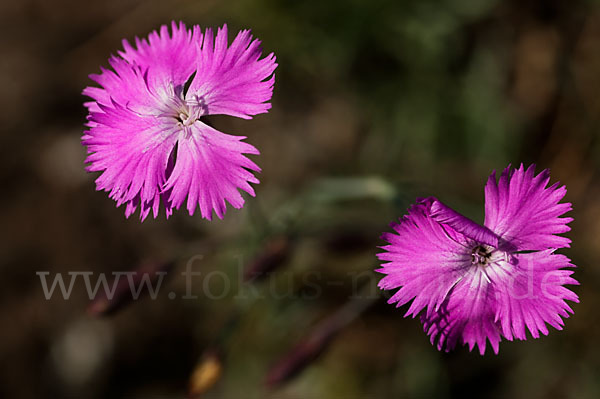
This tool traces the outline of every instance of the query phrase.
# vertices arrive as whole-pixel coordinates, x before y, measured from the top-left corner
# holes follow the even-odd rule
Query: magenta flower
[[[450,351],[457,343],[468,344],[471,351],[476,343],[482,355],[488,339],[494,351],[498,354],[500,338],[526,340],[526,326],[532,337],[539,338],[539,333],[548,334],[546,323],[561,331],[563,324],[562,317],[566,318],[573,312],[565,300],[578,302],[577,295],[562,285],[579,283],[570,276],[573,272],[562,268],[574,267],[568,258],[554,251],[559,248],[569,247],[570,239],[556,235],[569,231],[568,223],[573,219],[560,216],[572,209],[570,203],[559,203],[566,193],[566,188],[557,184],[547,187],[550,177],[547,169],[535,177],[533,164],[526,171],[521,164],[520,169],[506,168],[497,183],[495,171],[489,178],[485,188],[485,222],[482,226],[463,216],[432,197],[418,200],[398,224],[391,224],[396,233],[385,233],[382,238],[389,243],[377,257],[386,262],[378,271],[387,275],[378,283],[381,289],[401,288],[387,301],[399,307],[413,300],[405,316],[419,314],[425,330],[439,350]]]
[[[108,60],[113,70],[102,69],[100,75],[90,75],[101,87],[88,87],[82,92],[94,100],[85,104],[89,111],[87,129],[81,140],[88,150],[87,170],[103,172],[96,181],[97,190],[106,190],[118,206],[125,204],[125,213],[128,218],[139,205],[141,221],[145,219],[151,208],[156,219],[162,201],[168,216],[185,201],[190,215],[199,207],[202,217],[211,219],[213,210],[220,219],[226,211],[226,200],[235,208],[242,208],[244,201],[239,190],[255,195],[250,183],[259,183],[252,172],[259,172],[260,168],[243,154],[259,154],[253,146],[242,141],[245,137],[227,135],[212,128],[202,120],[205,115],[223,114],[249,119],[254,115],[267,112],[274,85],[275,56],[271,54],[261,59],[260,41],[253,39],[249,31],[240,31],[229,47],[226,25],[218,30],[215,38],[211,29],[202,32],[198,25],[189,31],[183,23],[172,22],[170,35],[166,25],[151,33],[147,39],[136,39],[135,49],[125,39],[119,57],[113,56]]]

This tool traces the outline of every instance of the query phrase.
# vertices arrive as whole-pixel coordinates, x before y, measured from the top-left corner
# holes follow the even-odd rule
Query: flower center
[[[186,109],[179,113],[179,114],[176,118],[178,122],[178,124],[180,124],[183,126],[189,126],[193,124],[198,119],[196,119],[189,113],[187,109]]]
[[[472,250],[471,257],[471,261],[473,265],[486,266],[490,261],[491,256],[491,252],[482,245],[478,245]]]
[[[183,85],[174,86],[172,84],[164,89],[164,91],[160,93],[163,103],[161,107],[158,116],[167,118],[172,122],[174,120],[178,127],[183,128],[184,131],[189,131],[189,128],[203,116],[208,115],[208,105],[205,98],[200,95],[190,95],[186,96]]]
[[[191,126],[203,116],[207,114],[207,107],[203,99],[196,96],[193,100],[183,100],[182,98],[176,108],[175,113],[178,125],[180,125],[185,128]]]

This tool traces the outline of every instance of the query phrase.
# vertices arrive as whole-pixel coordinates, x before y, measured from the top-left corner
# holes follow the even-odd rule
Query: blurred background
[[[0,4],[0,197],[0,397],[7,398],[406,398],[600,398],[600,291],[600,137],[600,4],[594,1],[472,0],[190,1],[148,1],[2,0]],[[262,169],[256,195],[240,210],[229,208],[224,220],[207,221],[179,210],[170,220],[126,218],[105,193],[95,192],[94,176],[83,172],[84,148],[79,144],[85,118],[81,91],[126,38],[143,37],[171,19],[213,28],[227,22],[231,38],[238,29],[251,28],[266,53],[275,52],[279,63],[271,112],[248,121],[225,116],[209,120],[220,131],[245,136],[262,154],[253,158]],[[499,355],[470,353],[464,346],[447,355],[432,348],[418,321],[402,318],[406,309],[394,309],[375,288],[379,237],[416,197],[433,195],[477,221],[483,221],[483,186],[490,172],[521,162],[551,169],[552,180],[567,184],[567,200],[573,203],[572,248],[561,251],[575,262],[580,301],[565,328],[539,340],[501,343]],[[80,279],[67,301],[57,292],[46,300],[38,272],[46,272],[49,283],[58,272],[93,271],[92,283],[100,273],[136,270],[167,273],[155,297],[141,294],[139,300],[90,298]],[[189,269],[202,274],[186,280],[182,273]]]

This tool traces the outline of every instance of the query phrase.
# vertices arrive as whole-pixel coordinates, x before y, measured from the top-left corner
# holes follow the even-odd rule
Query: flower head
[[[573,271],[563,268],[574,267],[564,255],[555,253],[555,249],[569,247],[570,239],[557,235],[570,230],[567,224],[573,219],[560,216],[572,209],[570,203],[559,203],[566,193],[566,188],[557,184],[547,187],[550,177],[547,169],[535,176],[533,165],[526,169],[521,165],[520,169],[506,168],[497,183],[495,172],[490,176],[485,188],[485,221],[483,226],[463,216],[432,197],[418,200],[398,224],[391,224],[396,233],[385,233],[382,238],[389,243],[377,257],[386,262],[378,271],[385,274],[378,285],[383,289],[399,289],[388,301],[399,306],[412,301],[405,316],[419,314],[425,331],[439,350],[450,350],[458,344],[467,344],[471,351],[476,344],[483,355],[488,339],[494,351],[498,353],[500,338],[526,340],[526,327],[533,338],[548,334],[546,323],[560,330],[572,310],[564,300],[578,302],[577,295],[562,285],[579,283],[570,276]]]
[[[139,207],[142,221],[152,209],[156,218],[162,201],[167,217],[185,202],[191,216],[198,205],[203,218],[211,219],[213,210],[220,219],[225,214],[227,200],[234,208],[242,208],[244,201],[239,190],[255,195],[250,183],[259,183],[253,173],[261,170],[243,154],[259,154],[258,150],[243,141],[244,137],[226,135],[205,124],[202,116],[224,114],[249,119],[254,115],[269,111],[274,82],[275,56],[271,54],[261,59],[260,43],[247,30],[241,31],[229,46],[226,25],[217,30],[216,37],[210,28],[203,33],[198,25],[188,30],[183,23],[172,22],[171,33],[166,25],[151,33],[147,39],[135,39],[135,47],[125,40],[118,57],[113,55],[109,61],[112,70],[102,68],[100,74],[89,76],[102,87],[88,87],[82,92],[94,100],[85,104],[89,110],[87,129],[81,141],[88,148],[87,170],[103,172],[96,181],[97,189],[108,191],[119,207],[124,203],[127,218]]]

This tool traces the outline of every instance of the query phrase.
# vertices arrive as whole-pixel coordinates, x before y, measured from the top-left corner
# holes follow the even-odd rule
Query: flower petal
[[[440,224],[431,217],[427,204],[419,203],[410,208],[407,215],[401,219],[400,223],[392,225],[396,233],[385,233],[382,238],[390,244],[382,247],[385,252],[378,254],[379,259],[387,262],[377,271],[387,275],[379,282],[379,287],[387,290],[401,287],[390,299],[388,303],[397,303],[397,307],[414,300],[405,316],[411,315],[415,317],[426,306],[428,313],[433,313],[440,307],[453,287],[460,281],[470,266],[470,259],[466,254],[470,240],[449,226]]]
[[[545,335],[549,334],[546,323],[561,331],[563,323],[561,317],[566,318],[573,312],[565,300],[578,302],[577,295],[563,286],[569,284],[578,285],[578,282],[571,277],[572,271],[563,269],[567,267],[573,267],[568,258],[559,254],[554,254],[552,249],[537,252],[520,254],[516,255],[518,262],[508,265],[496,265],[490,268],[490,277],[495,283],[497,300],[496,318],[501,323],[503,335],[511,341],[514,337],[521,340],[526,339],[525,326],[534,338],[538,338],[540,332]]]
[[[484,271],[477,267],[470,267],[460,282],[455,286],[438,312],[422,315],[421,319],[425,331],[430,337],[431,343],[437,346],[438,350],[450,351],[458,344],[467,344],[470,351],[477,345],[481,355],[485,353],[487,339],[489,340],[495,353],[498,353],[500,340],[501,340],[499,323],[495,322],[494,305],[495,301],[493,285]]]
[[[100,106],[112,107],[115,102],[131,111],[149,116],[157,116],[163,103],[160,97],[152,90],[148,87],[147,77],[139,67],[131,64],[124,60],[113,56],[108,60],[113,70],[101,68],[102,73],[89,75],[91,79],[98,83],[102,87],[87,87],[83,90],[83,94],[92,98],[95,102],[86,103],[91,116],[94,112],[98,112],[102,110]]]
[[[277,66],[274,54],[270,54],[264,58],[260,59],[261,53],[260,42],[252,37],[249,30],[241,31],[228,48],[227,25],[219,29],[214,39],[212,29],[207,29],[204,36],[199,56],[195,65],[197,72],[186,95],[186,101],[200,103],[208,108],[208,114],[225,114],[248,119],[254,115],[267,112],[270,107],[269,101],[272,97],[274,81],[273,72]]]
[[[201,216],[211,220],[213,209],[218,217],[222,218],[226,210],[226,199],[236,210],[242,207],[244,200],[238,190],[240,189],[254,196],[254,191],[249,183],[259,183],[251,171],[260,171],[259,167],[242,154],[258,154],[258,150],[249,144],[242,141],[245,137],[232,136],[220,132],[200,122],[196,122],[189,129],[187,133],[179,135],[177,142],[177,151],[174,169],[164,187],[164,191],[171,190],[169,199],[177,210],[187,197],[187,208],[191,216],[195,212],[196,206],[200,206]]]
[[[195,70],[196,60],[199,55],[199,46],[202,42],[202,33],[199,26],[194,26],[192,30],[188,30],[183,22],[177,23],[173,21],[171,25],[171,35],[167,25],[162,25],[158,31],[154,31],[149,34],[148,39],[135,38],[136,49],[126,40],[122,41],[124,51],[119,51],[119,55],[131,64],[139,66],[142,71],[147,71],[150,86],[158,88],[172,86],[181,90],[184,84],[188,80]]]
[[[482,226],[468,218],[455,211],[440,201],[433,197],[427,197],[429,198],[419,199],[418,202],[425,204],[429,211],[430,216],[439,223],[446,225],[477,242],[487,244],[497,249],[499,245],[499,237],[486,227]]]
[[[169,157],[175,144],[175,127],[170,127],[160,118],[143,116],[114,102],[111,106],[99,105],[103,112],[92,112],[90,117],[94,124],[83,136],[82,143],[88,147],[87,171],[99,171],[103,173],[96,179],[97,189],[111,192],[108,196],[117,201],[117,207],[126,202],[126,217],[135,211],[137,204],[141,204],[141,219],[144,219],[152,207],[156,218],[160,201],[160,190],[166,179],[166,173]]]
[[[550,248],[558,248],[569,247],[570,239],[556,235],[571,230],[567,225],[573,219],[568,217],[564,218],[558,217],[572,209],[570,203],[559,203],[566,193],[565,186],[558,187],[558,183],[546,188],[550,178],[549,171],[545,170],[536,176],[534,174],[535,165],[531,165],[526,171],[522,164],[519,169],[514,169],[509,166],[504,170],[497,184],[495,173],[490,176],[485,188],[485,226],[521,250],[542,250]]]

